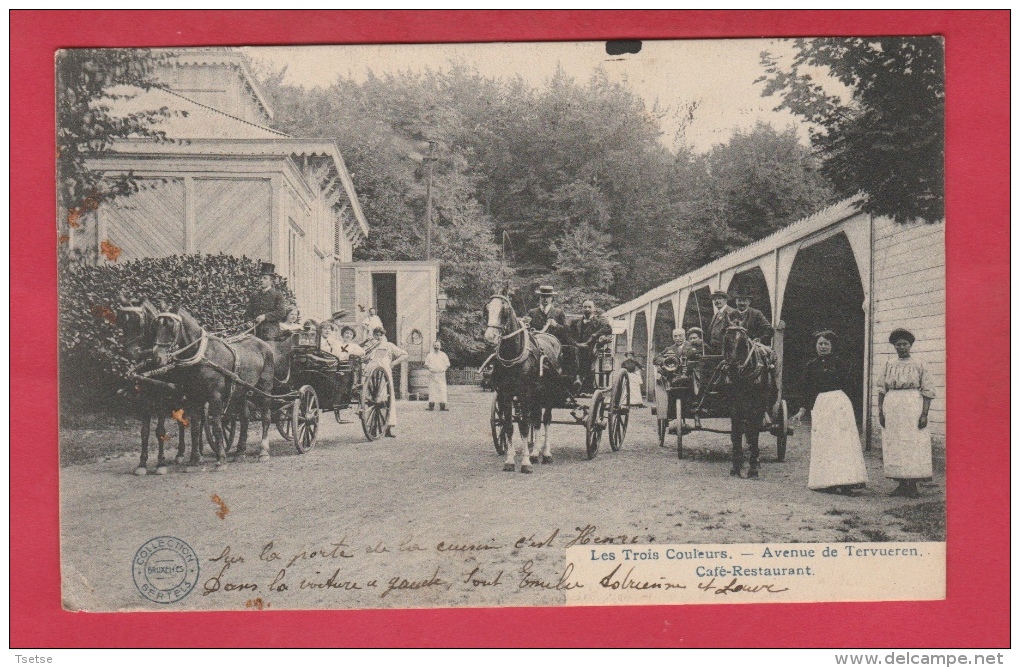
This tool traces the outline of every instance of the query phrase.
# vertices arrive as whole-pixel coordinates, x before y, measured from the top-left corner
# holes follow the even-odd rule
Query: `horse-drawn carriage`
[[[731,328],[734,344],[728,355],[701,355],[681,356],[672,351],[664,353],[656,366],[658,373],[655,398],[659,445],[664,448],[667,435],[675,431],[677,455],[682,459],[684,436],[694,431],[701,431],[730,434],[734,429],[717,429],[704,425],[704,420],[716,418],[734,419],[738,395],[760,398],[763,410],[751,412],[758,415],[759,431],[771,433],[776,438],[777,458],[781,463],[785,458],[789,429],[789,415],[786,401],[782,397],[782,357],[783,323],[775,331],[774,351],[747,340],[745,331],[739,327]]]
[[[548,443],[548,427],[551,423],[584,426],[586,454],[589,459],[594,458],[606,431],[611,449],[616,452],[623,446],[629,422],[630,399],[627,375],[616,370],[608,336],[593,342],[594,388],[590,398],[580,394],[573,383],[575,369],[565,364],[563,360],[577,360],[576,348],[562,344],[549,334],[532,331],[518,319],[508,299],[497,294],[486,306],[486,338],[496,350],[483,365],[483,370],[490,364],[496,396],[493,401],[490,422],[493,444],[498,454],[508,457],[504,469],[513,470],[513,456],[509,451],[515,424],[528,445],[526,454],[532,463],[552,461]],[[538,428],[543,428],[544,440],[540,455],[533,453]],[[569,410],[570,420],[552,420],[552,409]],[[522,461],[521,472],[531,472],[530,465]]]
[[[244,453],[250,419],[263,421],[261,457],[268,457],[267,426],[272,422],[284,438],[292,442],[299,453],[309,452],[315,445],[322,411],[332,411],[338,422],[344,423],[341,412],[355,405],[365,434],[372,441],[383,434],[390,409],[389,379],[383,369],[374,369],[366,380],[363,376],[360,359],[343,360],[321,349],[321,330],[313,327],[296,332],[280,341],[269,343],[261,341],[248,334],[224,337],[209,333],[184,309],[152,315],[153,348],[159,357],[158,366],[133,374],[137,380],[158,384],[184,397],[188,414],[203,419],[205,433],[222,465],[227,450]],[[193,442],[192,463],[197,463],[198,452]]]

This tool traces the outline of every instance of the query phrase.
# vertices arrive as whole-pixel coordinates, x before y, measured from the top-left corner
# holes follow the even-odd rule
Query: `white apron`
[[[643,405],[644,401],[642,391],[642,381],[640,373],[636,371],[632,372],[627,372],[629,391],[629,403],[632,405]]]
[[[844,392],[837,390],[821,393],[817,396],[811,415],[810,461],[808,487],[815,490],[839,486],[861,485],[867,482],[868,478],[862,449],[851,402]]]
[[[445,371],[429,371],[429,378],[428,395],[430,403],[447,403],[447,380]]]
[[[911,480],[931,478],[933,474],[931,438],[929,428],[918,429],[918,422],[923,406],[923,400],[919,390],[913,389],[890,390],[885,394],[883,408],[885,419],[885,427],[882,431],[882,439],[884,474],[887,478]]]

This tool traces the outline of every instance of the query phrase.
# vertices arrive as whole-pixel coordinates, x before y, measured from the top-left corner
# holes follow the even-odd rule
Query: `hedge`
[[[60,267],[58,279],[60,301],[59,324],[61,410],[109,410],[117,407],[117,391],[127,384],[125,373],[130,364],[124,355],[123,337],[116,325],[117,307],[126,302],[136,303],[147,297],[158,308],[168,308],[179,303],[209,330],[238,330],[244,321],[243,314],[251,293],[258,289],[260,261],[246,257],[195,254],[141,259],[116,264],[98,265],[67,263]],[[293,295],[282,278],[277,277],[278,286],[293,302]]]

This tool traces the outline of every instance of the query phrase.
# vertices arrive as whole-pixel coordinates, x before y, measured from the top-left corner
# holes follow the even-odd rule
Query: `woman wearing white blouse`
[[[917,498],[919,494],[917,487],[918,481],[932,478],[933,473],[931,443],[928,427],[928,413],[935,394],[932,388],[930,375],[923,363],[911,357],[910,350],[916,338],[910,331],[899,328],[890,333],[889,341],[896,349],[898,359],[887,361],[878,380],[878,395],[879,417],[882,433],[884,475],[900,483],[891,495]]]

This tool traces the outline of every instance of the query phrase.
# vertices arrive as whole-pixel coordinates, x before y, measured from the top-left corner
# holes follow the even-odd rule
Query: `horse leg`
[[[261,402],[262,434],[260,443],[259,462],[268,462],[270,458],[269,441],[269,431],[271,423],[271,401],[267,398],[263,398]]]
[[[513,406],[512,401],[501,396],[496,398],[499,406],[498,410],[501,415],[508,417],[509,424],[507,431],[510,437],[510,441],[507,445],[506,455],[503,467],[503,471],[508,472],[515,472],[515,456],[519,454],[519,445],[513,442],[514,421],[513,420]],[[522,425],[522,436],[521,441],[524,441]]]
[[[148,409],[144,409],[141,415],[141,453],[139,465],[135,470],[135,475],[142,476],[147,474],[148,445],[151,427],[151,420],[152,416]]]
[[[541,452],[541,463],[546,464],[551,464],[553,459],[549,442],[549,434],[552,417],[552,407],[546,407],[543,411],[543,446]]]
[[[732,467],[729,475],[739,477],[743,464],[743,451],[742,447],[743,433],[743,416],[741,412],[742,407],[738,404],[734,404],[731,420]]]
[[[216,459],[216,470],[221,470],[226,466],[225,439],[222,428],[223,403],[221,398],[217,393],[209,400],[209,409],[208,418],[212,439],[211,445]]]
[[[158,449],[158,455],[156,475],[166,475],[168,471],[165,458],[165,444],[167,433],[165,426],[166,418],[165,414],[160,414],[157,420],[156,433]]]
[[[186,427],[182,424],[178,423],[178,438],[177,453],[175,459],[175,463],[178,465],[183,465],[186,460],[186,442],[185,438],[186,432]]]
[[[189,472],[198,471],[201,465],[204,431],[204,407],[199,405],[186,405],[184,409],[186,414],[189,418],[189,424],[191,432],[191,451],[190,458],[185,470]]]
[[[759,442],[760,430],[764,416],[764,407],[755,406],[753,407],[749,406],[749,410],[744,425],[744,429],[749,451],[749,468],[747,478],[757,478],[759,474]]]

